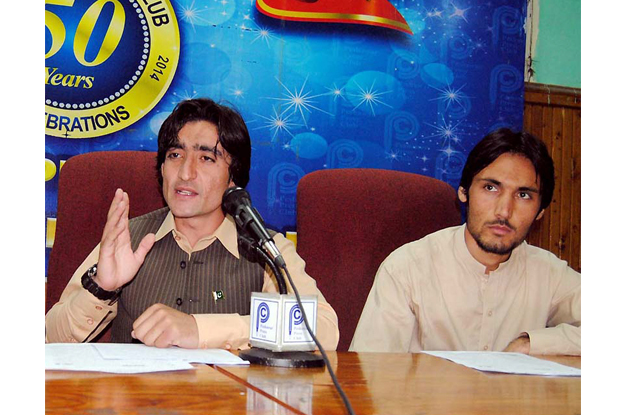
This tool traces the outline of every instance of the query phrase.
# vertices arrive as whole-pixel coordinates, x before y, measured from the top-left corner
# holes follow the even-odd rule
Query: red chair
[[[306,272],[315,279],[319,288],[338,315],[340,338],[337,350],[347,351],[379,265],[392,251],[404,244],[421,238],[435,231],[462,223],[460,211],[455,190],[449,185],[436,179],[411,173],[386,170],[360,168],[356,169],[333,169],[316,171],[306,175],[300,180],[297,190],[297,251],[306,262]]]
[[[136,217],[165,206],[157,180],[155,152],[129,151],[105,151],[87,153],[71,157],[64,165],[59,175],[57,220],[55,238],[48,264],[45,313],[58,301],[63,290],[74,272],[95,246],[100,242],[108,211],[116,189],[121,188],[128,193],[130,204],[129,218]]]

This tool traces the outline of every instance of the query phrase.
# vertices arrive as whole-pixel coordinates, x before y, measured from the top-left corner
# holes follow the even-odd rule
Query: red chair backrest
[[[353,169],[332,169],[316,171],[305,176],[300,180],[297,190],[297,251],[306,262],[306,272],[315,279],[319,288],[338,315],[340,332],[339,351],[347,351],[379,265],[394,250],[404,244],[421,238],[435,231],[462,223],[456,193],[450,185],[433,178],[410,173],[386,170],[357,168]]]
[[[132,151],[104,151],[81,154],[70,158],[64,165],[59,176],[56,229],[54,244],[48,261],[46,300],[46,312],[58,301],[63,290],[77,268],[100,241],[106,220],[108,210],[116,189],[121,188],[128,193],[130,205],[129,217],[135,217],[165,206],[157,180],[156,169],[156,152]]]

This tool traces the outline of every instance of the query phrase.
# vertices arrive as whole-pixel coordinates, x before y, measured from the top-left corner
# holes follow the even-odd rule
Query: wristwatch
[[[113,304],[117,301],[122,289],[120,287],[113,291],[108,291],[101,288],[93,279],[97,274],[97,264],[95,264],[86,271],[81,278],[81,282],[83,287],[97,298],[101,300],[110,300],[109,306]]]

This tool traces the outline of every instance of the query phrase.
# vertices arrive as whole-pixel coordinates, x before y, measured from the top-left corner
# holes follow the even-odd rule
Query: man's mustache
[[[486,225],[490,225],[505,226],[515,231],[516,229],[515,227],[510,224],[510,222],[505,219],[498,219],[500,220],[490,221],[492,222],[487,222]]]

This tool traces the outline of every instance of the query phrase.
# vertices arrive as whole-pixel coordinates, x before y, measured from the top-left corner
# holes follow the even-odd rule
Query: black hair
[[[251,161],[251,143],[247,127],[241,115],[235,110],[227,106],[218,104],[207,98],[199,98],[181,101],[163,123],[158,133],[157,170],[157,176],[161,187],[163,182],[161,167],[165,160],[167,151],[179,143],[178,133],[187,123],[197,121],[206,121],[215,125],[218,132],[218,141],[231,158],[229,169],[229,176],[237,186],[244,188],[249,181],[249,173]]]
[[[500,156],[507,153],[517,154],[526,158],[531,162],[539,179],[541,202],[540,210],[545,209],[552,200],[555,182],[553,161],[546,146],[541,140],[529,133],[523,131],[515,132],[507,128],[500,128],[488,134],[473,148],[469,154],[462,173],[460,184],[464,189],[468,198],[469,191],[473,178],[481,171],[492,163]]]

